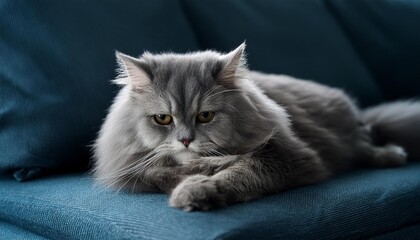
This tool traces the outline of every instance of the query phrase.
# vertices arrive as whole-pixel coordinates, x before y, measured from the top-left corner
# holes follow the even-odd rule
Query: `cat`
[[[144,53],[139,59],[117,52],[118,76],[114,82],[122,87],[111,107],[94,145],[94,164],[93,173],[99,183],[112,189],[134,192],[145,192],[156,191],[170,194],[169,205],[186,211],[211,209],[258,198],[265,195],[277,193],[288,189],[320,182],[336,174],[358,167],[394,167],[406,164],[407,154],[414,159],[420,157],[419,145],[420,141],[420,101],[399,101],[360,111],[352,99],[339,89],[283,75],[266,74],[248,70],[245,57],[245,42],[236,49],[226,54],[213,51],[206,51],[183,54],[168,53],[160,54]]]

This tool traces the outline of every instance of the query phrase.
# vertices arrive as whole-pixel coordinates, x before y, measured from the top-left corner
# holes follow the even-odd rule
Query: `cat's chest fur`
[[[184,164],[182,163],[186,160],[194,159],[198,159],[200,158],[199,154],[196,153],[188,150],[183,150],[185,151],[178,152],[173,154],[172,156],[175,161],[180,164]]]

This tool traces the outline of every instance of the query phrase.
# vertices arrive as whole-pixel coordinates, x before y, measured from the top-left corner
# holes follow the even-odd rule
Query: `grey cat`
[[[162,191],[170,194],[170,205],[187,211],[208,209],[225,206],[230,203],[246,201],[300,186],[316,183],[326,179],[335,174],[357,167],[391,167],[403,165],[407,157],[420,158],[420,102],[404,101],[387,104],[360,112],[354,103],[342,90],[282,75],[272,75],[248,71],[244,54],[245,43],[238,48],[227,54],[209,51],[180,54],[151,54],[146,52],[138,59],[120,53],[116,53],[119,66],[119,76],[114,82],[123,86],[111,107],[94,146],[94,174],[99,183],[115,189],[133,192]]]

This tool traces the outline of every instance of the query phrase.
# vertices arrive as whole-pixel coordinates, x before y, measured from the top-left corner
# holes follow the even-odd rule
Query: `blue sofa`
[[[396,1],[331,0],[283,1],[236,0],[116,1],[111,0],[73,1],[42,0],[38,1],[0,0],[0,239],[368,239],[415,239],[420,237],[420,163],[414,159],[407,166],[393,169],[362,169],[344,174],[319,184],[298,188],[250,202],[237,204],[209,212],[186,212],[168,207],[168,197],[163,194],[134,194],[116,193],[97,187],[88,172],[90,161],[90,145],[94,139],[109,106],[118,89],[109,82],[115,75],[115,50],[136,56],[146,50],[154,52],[168,51],[183,52],[204,49],[231,50],[246,39],[248,47],[247,55],[251,69],[269,72],[287,74],[342,88],[357,99],[362,107],[402,98],[414,98],[420,95],[420,2],[416,0]]]

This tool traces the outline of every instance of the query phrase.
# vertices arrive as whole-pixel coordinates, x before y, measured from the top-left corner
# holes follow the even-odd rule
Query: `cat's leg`
[[[182,161],[182,165],[184,169],[189,175],[198,174],[210,176],[230,166],[240,159],[240,155],[227,155],[223,156],[202,157],[194,159],[189,159]]]
[[[197,159],[186,161],[183,165],[167,166],[155,166],[147,168],[140,175],[133,177],[130,181],[131,189],[133,192],[156,191],[170,193],[182,180],[191,175],[197,174],[212,175],[224,168],[235,159],[238,158],[235,156],[229,156],[223,159],[219,158],[214,158]]]
[[[125,176],[125,178],[120,180],[119,188],[132,192],[164,192],[169,193],[184,179],[188,176],[196,174],[211,175],[225,168],[237,158],[237,156],[228,156],[223,158],[217,157],[208,157],[200,159],[196,159],[186,160],[183,165],[165,166],[154,166],[147,168],[139,173],[135,173],[130,175]]]
[[[152,166],[138,173],[135,173],[125,176],[125,178],[120,180],[120,182],[117,187],[119,190],[123,189],[126,191],[134,193],[145,192],[164,192],[169,193],[184,179],[188,176],[186,170],[181,166]]]
[[[156,187],[159,191],[169,193],[184,179],[187,177],[187,171],[181,166],[159,166],[157,167],[152,167],[148,169],[143,173],[142,180],[147,183]]]
[[[295,160],[303,164],[294,165],[287,160],[283,161],[279,159],[261,159],[255,158],[249,155],[243,155],[232,165],[211,176],[203,175],[199,174],[188,177],[177,186],[173,191],[170,198],[170,205],[174,207],[181,208],[187,211],[196,210],[207,210],[216,207],[224,206],[230,203],[246,201],[257,198],[261,196],[282,191],[291,187],[313,183],[326,178],[328,174],[322,166],[318,165],[319,161],[313,161],[315,156],[310,156],[311,152],[304,150]],[[306,157],[307,162],[304,163]]]
[[[201,175],[199,174],[188,177],[175,188],[172,193],[169,201],[171,206],[174,207],[181,208],[187,211],[198,210],[208,210],[217,207],[221,207],[233,202],[244,201],[256,198],[263,195],[263,189],[273,187],[271,183],[264,182],[262,178],[255,173],[249,168],[243,166],[237,165],[224,170],[223,170],[212,176]]]

